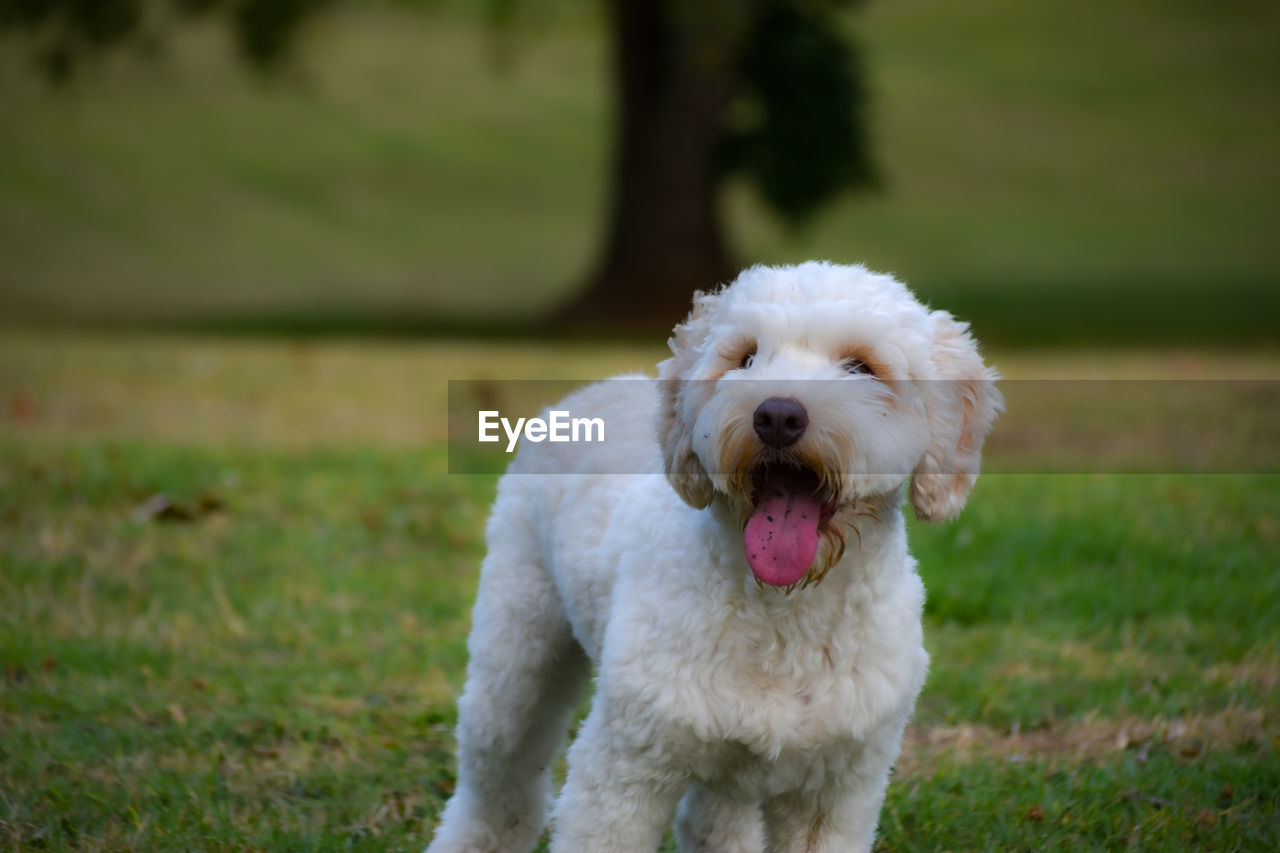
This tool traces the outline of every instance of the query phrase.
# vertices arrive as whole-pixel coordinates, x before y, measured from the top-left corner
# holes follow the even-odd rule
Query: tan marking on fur
[[[855,344],[841,348],[836,354],[836,359],[840,361],[855,359],[865,364],[878,379],[889,381],[895,378],[887,363],[877,357],[874,350],[868,345]]]
[[[730,492],[745,501],[750,501],[754,488],[754,472],[758,466],[768,463],[808,468],[818,476],[820,489],[829,496],[838,496],[840,492],[840,474],[825,465],[824,460],[812,447],[802,440],[797,445],[779,452],[766,449],[754,436],[747,437],[745,441],[733,434],[726,434],[722,439],[723,454],[729,458],[718,459],[720,470],[728,475],[728,487]]]
[[[841,533],[838,525],[833,523],[834,519],[824,524],[819,533],[823,541],[814,565],[801,580],[783,590],[786,595],[797,589],[803,590],[821,583],[836,564],[842,559],[847,547],[847,535]],[[873,499],[860,499],[853,505],[852,514],[855,519],[844,524],[857,535],[861,548],[861,533],[855,520],[860,517],[870,518],[876,523],[880,522],[879,506],[884,504],[886,498],[881,496]]]
[[[737,458],[731,481],[735,489],[742,495],[749,500],[754,490],[754,480],[753,473],[757,465],[756,454],[744,453]]]
[[[975,396],[974,380],[963,380],[967,384],[961,395],[962,425],[957,449],[961,455],[969,455],[973,450],[974,441],[977,430],[977,410]]]
[[[716,350],[718,356],[728,365],[719,375],[721,375],[731,369],[736,369],[747,356],[758,352],[758,344],[755,340],[743,338],[731,344],[718,346]]]
[[[936,324],[933,343],[933,356],[939,375],[929,394],[934,407],[955,406],[961,418],[957,429],[938,430],[936,410],[929,415],[934,434],[929,448],[913,473],[909,497],[918,518],[933,521],[945,520],[959,512],[976,478],[980,464],[979,454],[986,434],[1003,404],[1002,396],[993,383],[997,375],[985,367],[967,326],[944,312],[933,312]]]
[[[826,821],[826,814],[820,811],[815,814],[806,834],[805,845],[807,851],[816,851],[820,849],[820,845],[822,834],[825,829]]]
[[[710,482],[691,448],[691,438],[678,416],[677,409],[685,380],[698,355],[698,345],[705,339],[710,314],[717,298],[717,294],[700,292],[694,297],[692,310],[684,322],[676,327],[667,343],[673,355],[658,365],[660,397],[659,439],[662,450],[665,473],[682,499],[696,507],[706,506],[712,497]]]

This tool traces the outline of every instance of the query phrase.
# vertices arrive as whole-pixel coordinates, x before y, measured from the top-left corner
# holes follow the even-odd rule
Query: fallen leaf
[[[1157,808],[1168,808],[1174,805],[1171,801],[1162,798],[1147,794],[1137,790],[1132,789],[1125,792],[1121,795],[1124,798],[1136,799],[1147,803]]]
[[[164,493],[156,493],[140,504],[135,507],[131,515],[134,521],[139,523],[152,520],[175,521],[191,521],[191,514],[185,509],[178,506]]]
[[[134,521],[139,523],[153,520],[171,522],[192,522],[210,514],[222,511],[225,507],[224,502],[216,496],[208,493],[201,495],[193,505],[189,505],[173,501],[165,493],[161,492],[153,495],[135,507],[131,514]]]
[[[37,409],[34,399],[29,393],[18,391],[12,394],[10,398],[10,414],[13,420],[21,423],[30,422],[36,419]]]
[[[205,493],[200,496],[195,507],[197,515],[203,516],[222,511],[225,507],[224,501],[215,495]]]

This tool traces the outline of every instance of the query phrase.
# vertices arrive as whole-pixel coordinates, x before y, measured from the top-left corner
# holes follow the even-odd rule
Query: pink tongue
[[[818,545],[818,528],[822,507],[818,497],[818,481],[811,472],[783,466],[770,466],[760,490],[760,498],[744,529],[744,547],[747,560],[754,574],[760,581],[773,586],[788,586],[797,582],[805,575],[813,561]]]

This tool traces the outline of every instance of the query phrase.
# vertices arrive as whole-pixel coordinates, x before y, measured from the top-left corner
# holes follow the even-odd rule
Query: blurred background
[[[896,273],[928,302],[970,321],[1009,403],[984,449],[984,473],[962,518],[947,526],[908,522],[925,587],[931,673],[882,815],[880,851],[957,849],[1280,850],[1280,392],[1280,5],[1244,0],[968,0],[0,0],[0,848],[20,850],[420,850],[455,783],[452,734],[487,513],[498,478],[456,474],[449,438],[450,385],[506,410],[514,380],[587,379],[654,367],[694,288],[714,287],[745,264],[824,258]]]
[[[335,0],[1,1],[0,14],[0,319],[9,326],[135,327],[304,333],[555,334],[568,330],[664,332],[681,316],[691,290],[724,280],[743,264],[825,258],[897,273],[930,302],[969,319],[987,344],[1275,344],[1280,324],[1280,6],[1148,0],[1029,5],[1015,0],[695,4],[669,15],[644,2]]]

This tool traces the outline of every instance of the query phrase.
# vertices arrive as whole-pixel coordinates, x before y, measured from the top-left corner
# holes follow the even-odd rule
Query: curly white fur
[[[552,764],[593,663],[599,669],[592,709],[570,750],[568,778],[555,807],[551,849],[560,853],[630,853],[656,849],[672,817],[682,851],[814,853],[871,849],[890,768],[928,666],[920,629],[924,590],[909,554],[900,506],[905,482],[917,515],[935,521],[958,514],[977,475],[982,442],[1002,402],[965,326],[920,304],[897,280],[861,268],[810,263],[794,267],[750,269],[718,293],[698,295],[691,316],[676,330],[658,382],[604,382],[575,393],[561,408],[612,413],[607,454],[582,454],[562,445],[519,454],[498,488],[473,620],[466,688],[459,703],[458,784],[428,853],[531,850],[545,826]],[[812,566],[783,588],[763,584],[744,554],[744,524],[758,509],[770,465],[805,471],[823,507]],[[752,420],[763,400],[797,400],[809,417],[801,438],[784,447],[770,446]],[[619,473],[641,464],[654,475]]]

